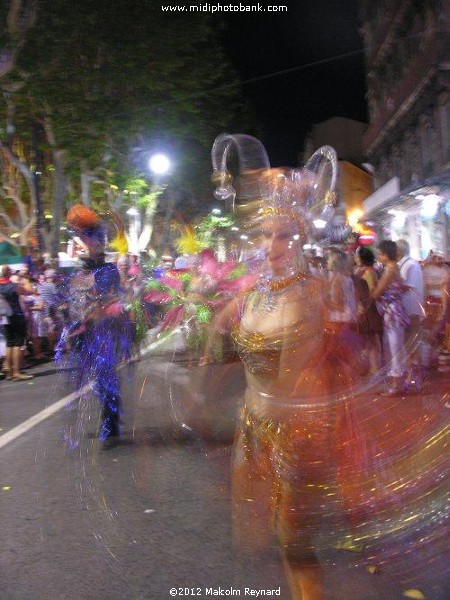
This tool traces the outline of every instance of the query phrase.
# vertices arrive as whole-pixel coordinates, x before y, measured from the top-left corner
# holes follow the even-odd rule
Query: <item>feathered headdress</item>
[[[119,215],[113,211],[109,211],[101,215],[91,208],[81,204],[75,204],[69,210],[67,214],[67,221],[70,228],[72,228],[77,235],[81,234],[90,237],[106,242],[109,231],[108,225],[112,223],[114,226],[114,236],[110,242],[110,246],[121,254],[127,254],[128,246],[125,236],[123,223]]]
[[[196,234],[194,228],[190,225],[185,224],[180,226],[181,232],[181,236],[176,240],[175,244],[176,248],[179,252],[183,254],[194,255],[199,253],[205,246]]]

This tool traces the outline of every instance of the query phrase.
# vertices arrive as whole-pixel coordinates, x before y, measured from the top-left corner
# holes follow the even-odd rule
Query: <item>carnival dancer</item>
[[[202,364],[213,361],[210,352],[216,335],[225,335],[230,329],[245,369],[247,387],[234,449],[233,474],[233,516],[235,536],[242,546],[261,548],[274,533],[278,541],[293,599],[323,599],[322,574],[316,552],[314,538],[330,500],[330,481],[333,477],[333,461],[328,460],[336,431],[337,412],[328,400],[332,376],[324,356],[324,304],[323,281],[309,273],[302,251],[307,235],[307,217],[319,209],[326,192],[333,188],[335,179],[336,155],[330,147],[320,148],[304,170],[270,170],[266,153],[259,141],[244,135],[218,137],[213,148],[213,158],[219,197],[234,199],[234,191],[224,163],[230,147],[237,146],[241,167],[241,174],[237,184],[240,203],[235,206],[237,214],[246,214],[242,224],[247,226],[247,235],[259,256],[263,250],[260,282],[247,294],[238,295],[217,315]]]
[[[105,242],[107,238],[107,226],[93,210],[82,205],[75,205],[68,212],[67,221],[85,248],[86,255],[83,259],[83,268],[72,276],[69,284],[70,308],[70,323],[58,346],[56,359],[60,359],[63,350],[68,349],[76,366],[77,384],[79,388],[89,381],[95,381],[94,389],[100,401],[102,409],[99,439],[103,441],[119,436],[119,426],[121,407],[121,401],[119,379],[116,368],[130,342],[120,295],[121,289],[119,272],[115,264],[105,262]],[[119,228],[119,238],[123,234]],[[117,217],[113,221],[117,225]]]

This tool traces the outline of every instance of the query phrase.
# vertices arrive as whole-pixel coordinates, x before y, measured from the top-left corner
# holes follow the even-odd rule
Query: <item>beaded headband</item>
[[[287,207],[273,206],[268,206],[263,208],[258,211],[258,215],[262,218],[269,217],[279,217],[293,222],[298,228],[298,233],[305,239],[308,230],[306,218],[299,212],[293,209]]]

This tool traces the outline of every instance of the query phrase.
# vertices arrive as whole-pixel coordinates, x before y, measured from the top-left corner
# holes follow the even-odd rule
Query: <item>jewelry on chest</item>
[[[260,312],[273,313],[278,305],[286,303],[287,301],[285,297],[283,297],[286,291],[298,285],[307,278],[305,274],[299,272],[282,279],[275,279],[263,278],[256,289],[257,293],[252,304],[253,311]]]

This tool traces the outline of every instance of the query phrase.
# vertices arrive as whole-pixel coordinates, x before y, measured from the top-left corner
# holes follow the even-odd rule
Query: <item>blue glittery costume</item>
[[[101,403],[102,409],[102,422],[98,438],[103,441],[110,437],[119,435],[119,420],[121,409],[120,386],[116,368],[121,359],[130,355],[130,335],[121,301],[120,274],[115,264],[106,263],[102,257],[96,260],[87,259],[83,269],[73,275],[69,284],[70,325],[66,329],[65,344],[62,340],[59,346],[60,354],[63,348],[70,351],[70,362],[75,365],[77,384],[79,389],[89,381],[94,381],[94,390]]]

